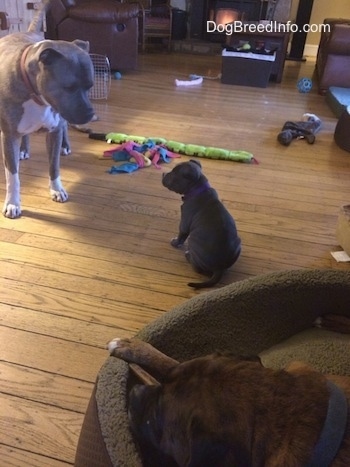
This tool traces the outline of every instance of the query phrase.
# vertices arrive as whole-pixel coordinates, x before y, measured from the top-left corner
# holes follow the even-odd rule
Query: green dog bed
[[[350,272],[327,270],[297,270],[264,275],[238,282],[197,296],[176,307],[141,330],[137,336],[153,345],[168,355],[180,361],[217,351],[228,351],[238,354],[259,354],[265,366],[280,368],[292,360],[302,360],[308,362],[321,372],[350,375],[350,335],[335,333],[314,327],[314,322],[317,317],[330,313],[350,316]],[[75,467],[142,467],[140,454],[129,428],[127,413],[127,396],[130,385],[128,364],[118,359],[109,356],[99,373],[83,424],[78,444],[75,463]]]

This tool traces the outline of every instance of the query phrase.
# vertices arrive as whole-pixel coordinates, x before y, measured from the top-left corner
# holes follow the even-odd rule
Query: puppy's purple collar
[[[25,68],[25,63],[29,50],[32,46],[30,44],[23,52],[21,57],[20,64],[20,69],[22,78],[30,94],[31,99],[37,104],[43,106],[47,106],[48,104],[43,98],[35,89],[29,78],[29,77]]]
[[[188,192],[182,196],[182,200],[184,201],[199,195],[206,191],[207,191],[212,188],[211,187],[208,181],[207,181],[202,184],[192,189]]]

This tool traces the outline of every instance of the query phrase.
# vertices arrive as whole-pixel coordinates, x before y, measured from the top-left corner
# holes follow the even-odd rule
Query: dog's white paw
[[[67,192],[63,189],[59,190],[54,190],[50,188],[50,192],[52,200],[57,202],[61,202],[62,203],[67,201],[68,200],[68,196]]]
[[[70,155],[71,154],[71,150],[70,147],[66,146],[68,147],[62,147],[61,150],[61,154],[64,156]]]
[[[2,211],[4,216],[8,218],[14,219],[20,217],[21,215],[21,209],[20,205],[12,204],[11,203],[7,204],[5,203],[4,207]]]
[[[114,351],[118,348],[118,349],[123,348],[129,348],[130,344],[130,339],[122,338],[114,338],[107,344],[107,348],[110,354],[111,355],[112,355]]]
[[[114,339],[109,342],[108,341],[107,348],[110,354],[112,354],[115,349],[119,347],[121,339],[122,338],[114,338]]]
[[[21,150],[20,153],[20,160],[25,160],[29,159],[30,156],[28,151],[24,150]]]
[[[53,201],[60,202],[62,203],[67,201],[68,199],[68,195],[62,184],[60,180],[60,177],[58,177],[54,180],[50,180],[50,191],[51,197]]]

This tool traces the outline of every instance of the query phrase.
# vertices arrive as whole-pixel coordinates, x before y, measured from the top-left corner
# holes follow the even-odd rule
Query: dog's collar
[[[206,191],[207,191],[212,188],[211,187],[208,181],[205,182],[201,184],[202,185],[197,186],[182,196],[182,200],[184,200],[184,201],[194,197]]]
[[[314,449],[311,461],[307,465],[306,467],[328,467],[334,459],[338,451],[344,436],[345,429],[347,424],[348,404],[343,391],[336,385],[328,380],[327,384],[330,394],[326,419],[319,439]]]
[[[43,106],[45,106],[49,105],[43,97],[43,96],[38,93],[35,89],[29,78],[28,74],[25,68],[25,63],[29,50],[32,46],[30,44],[23,52],[20,61],[20,69],[22,78],[25,84],[25,85],[30,93],[30,98],[37,104]]]

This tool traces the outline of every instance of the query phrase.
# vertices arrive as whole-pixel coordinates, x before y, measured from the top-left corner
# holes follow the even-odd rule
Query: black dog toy
[[[277,136],[278,141],[283,145],[287,146],[291,143],[293,139],[305,139],[309,144],[313,144],[316,138],[315,135],[321,128],[321,120],[314,114],[305,113],[303,116],[305,120],[296,122],[291,121],[287,121],[284,125],[281,132]]]

